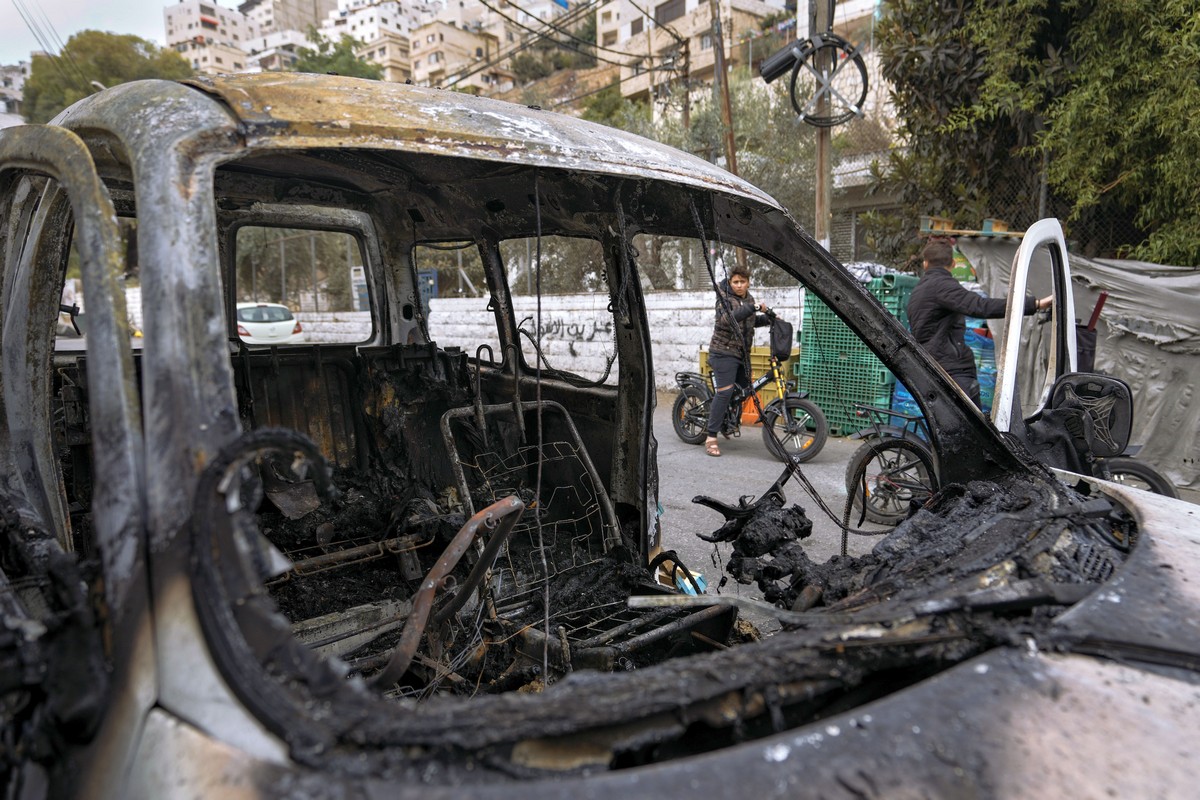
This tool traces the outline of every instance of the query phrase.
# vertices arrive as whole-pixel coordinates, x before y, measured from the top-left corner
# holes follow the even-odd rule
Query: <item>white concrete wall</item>
[[[544,296],[542,300],[543,346],[550,362],[589,378],[600,377],[613,347],[612,330],[603,324],[609,320],[607,295],[594,294]],[[647,314],[651,330],[656,389],[663,390],[675,389],[675,372],[698,369],[698,351],[708,345],[715,316],[715,302],[711,292],[666,292],[646,294]],[[436,298],[431,301],[431,334],[440,347],[458,346],[473,355],[479,343],[497,343],[492,314],[486,310],[488,298]],[[311,341],[338,342],[361,341],[370,324],[370,312],[296,313]],[[803,305],[803,289],[754,288],[752,292],[757,302],[765,302],[799,331]],[[537,315],[537,303],[534,297],[518,297],[514,299],[517,320]],[[141,327],[140,288],[127,290],[130,317]],[[767,328],[756,330],[755,345],[768,345]]]
[[[675,387],[674,374],[679,371],[698,369],[698,350],[709,342],[715,317],[715,302],[711,292],[668,292],[646,294],[647,315],[652,334],[652,353],[657,390],[670,390]],[[603,370],[605,360],[612,351],[611,331],[593,329],[593,321],[607,318],[607,295],[580,294],[547,296],[542,298],[542,311],[544,348],[550,361],[587,377],[597,377]],[[431,301],[431,335],[440,346],[459,346],[473,353],[478,343],[496,341],[490,326],[491,316],[486,310],[487,298],[437,298]],[[803,305],[803,290],[797,288],[777,289],[759,287],[751,290],[757,301],[766,303],[799,331]],[[514,298],[517,320],[536,314],[536,299],[529,297]],[[768,344],[767,329],[756,330],[755,344]]]
[[[370,334],[372,322],[370,311],[358,312],[351,311],[341,312],[314,312],[302,311],[295,314],[307,336],[309,342],[321,342],[325,343],[342,342],[351,343],[364,341]]]

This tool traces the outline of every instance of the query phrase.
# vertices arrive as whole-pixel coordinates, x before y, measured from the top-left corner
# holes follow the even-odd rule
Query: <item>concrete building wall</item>
[[[712,292],[665,292],[645,295],[651,334],[656,388],[661,391],[675,389],[675,372],[698,369],[698,351],[710,340],[715,314],[715,304]],[[591,320],[597,299],[595,295],[556,295],[542,297],[543,327],[548,330],[542,345],[550,362],[587,376],[602,374],[606,359],[612,348],[612,338],[592,336],[586,325],[570,325],[576,319]],[[488,323],[491,316],[486,310],[488,298],[436,298],[431,301],[431,335],[440,347],[457,346],[472,352],[479,343],[496,339]],[[753,289],[755,300],[766,303],[799,331],[803,305],[803,290],[796,288],[760,288]],[[516,297],[514,301],[516,316],[520,318],[536,313],[536,297]],[[766,327],[756,331],[755,345],[766,345],[768,341]]]
[[[328,14],[338,8],[338,0],[249,0],[239,5],[239,10],[254,23],[259,34],[292,30],[304,33],[309,26],[319,27]]]
[[[205,0],[183,0],[163,9],[166,46],[177,51],[198,71],[210,74],[238,72],[244,71],[252,64],[247,55],[250,41],[258,34],[255,26],[242,12]]]
[[[487,59],[495,55],[499,46],[495,37],[485,33],[475,33],[440,20],[422,26],[413,31],[409,55],[412,63],[412,76],[415,83],[425,85],[440,85],[447,77],[456,73],[470,64]]]
[[[405,32],[386,30],[382,30],[373,38],[366,40],[363,46],[355,50],[360,58],[378,64],[383,71],[382,80],[403,83],[412,77],[409,34]]]
[[[311,43],[307,42],[305,35],[298,31],[276,31],[261,35],[247,43],[247,51],[248,71],[265,71],[286,69],[298,59],[297,50],[302,47],[311,47]]]
[[[646,56],[627,60],[629,64],[621,69],[621,92],[628,98],[648,98],[653,96],[657,87],[680,78],[685,73],[692,82],[712,83],[715,59],[711,5],[704,0],[688,0],[680,6],[685,13],[659,25],[643,18],[630,19],[618,26],[617,49]],[[739,36],[747,30],[757,30],[761,19],[782,9],[782,0],[720,0],[722,29],[727,65],[731,67],[740,64],[743,58],[741,49],[735,46]],[[630,35],[633,22],[641,22],[641,32]],[[660,3],[652,9],[646,9],[652,15],[670,3]]]
[[[708,345],[716,313],[712,292],[662,292],[645,295],[647,314],[652,334],[652,356],[654,363],[656,388],[662,392],[675,389],[675,372],[697,370],[699,349]],[[587,376],[601,374],[613,344],[610,336],[595,336],[584,326],[571,324],[575,320],[593,320],[598,301],[607,307],[607,298],[589,294],[544,296],[542,300],[543,346],[550,362]],[[461,347],[472,355],[479,344],[497,340],[486,297],[474,298],[435,298],[430,302],[431,336],[440,347]],[[370,325],[370,312],[300,312],[295,314],[312,341],[351,342],[361,339],[361,332]],[[755,288],[751,289],[756,300],[765,303],[800,331],[804,294],[802,288]],[[130,317],[140,329],[142,320],[140,288],[130,288],[126,293]],[[514,297],[517,319],[536,314],[536,297]],[[756,329],[755,345],[768,345],[767,328]]]
[[[697,370],[700,347],[707,348],[716,312],[712,292],[667,292],[646,295],[647,314],[652,334],[652,356],[654,363],[656,388],[662,392],[675,389],[675,372]],[[598,298],[595,294],[545,296],[542,300],[543,347],[550,362],[588,377],[602,374],[613,343],[610,335],[595,336],[589,326],[572,324],[574,320],[593,320]],[[440,347],[460,347],[472,355],[479,343],[496,341],[491,312],[486,311],[487,298],[434,298],[431,302],[431,336]],[[312,341],[353,342],[370,323],[370,312],[300,312],[295,314]],[[803,305],[803,290],[796,288],[757,288],[752,291],[757,301],[765,302],[799,331]],[[518,297],[514,299],[517,318],[536,315],[536,297]],[[126,293],[131,317],[139,327],[141,323],[140,289],[131,289]],[[765,327],[756,331],[755,344],[761,346],[769,344]]]
[[[257,34],[257,29],[249,19],[239,11],[227,8],[208,0],[182,0],[163,9],[165,40],[167,47],[173,47],[185,43],[218,44],[240,48]]]

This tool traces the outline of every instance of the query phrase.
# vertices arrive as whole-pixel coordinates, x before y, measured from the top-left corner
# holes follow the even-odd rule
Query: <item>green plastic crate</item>
[[[847,436],[870,424],[869,420],[865,420],[855,415],[855,403],[886,407],[890,406],[893,389],[893,382],[872,387],[864,385],[849,385],[818,375],[804,385],[810,399],[821,408],[829,425],[830,434],[836,436]]]

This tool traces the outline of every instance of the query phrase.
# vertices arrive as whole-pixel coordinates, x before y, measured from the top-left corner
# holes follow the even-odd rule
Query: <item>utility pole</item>
[[[719,0],[709,0],[712,14],[712,21],[714,56],[714,78],[721,96],[721,113],[725,139],[726,169],[734,175],[738,175],[729,83],[724,50]],[[736,261],[741,266],[746,266],[746,253],[740,248],[736,249]]]
[[[318,282],[316,248],[316,232],[310,234],[309,238],[310,248],[310,258],[312,269],[312,284],[314,307],[314,312],[320,313],[319,303]]]
[[[685,129],[690,129],[690,52],[689,39],[682,36],[667,23],[657,23],[653,15],[636,2],[630,2],[634,9],[651,25],[642,29],[645,34],[647,49],[646,63],[651,65],[648,80],[649,93],[652,101],[656,99],[655,82],[653,73],[658,34],[659,30],[665,33],[680,47],[683,65],[681,81],[683,85],[682,123]],[[668,89],[672,79],[668,79]]]
[[[280,270],[281,292],[280,303],[285,304],[287,299],[286,276],[285,241],[287,237],[282,237],[278,240],[279,246],[279,264]]]
[[[816,134],[816,159],[814,239],[828,251],[831,245],[832,162],[831,145],[831,128],[818,126]],[[810,30],[813,35],[831,31],[835,0],[810,0],[811,25]],[[818,48],[814,66],[819,74],[827,77],[834,66],[831,62],[832,48]],[[821,91],[817,100],[816,116],[827,117],[829,113],[829,94]]]
[[[738,175],[730,95],[722,32],[719,0],[710,0],[712,23],[714,55],[714,78],[721,96],[721,112],[725,143],[726,169],[734,175]]]
[[[690,130],[690,39],[684,39],[682,43],[682,55],[683,67],[682,74],[683,97],[682,114],[682,123],[685,130]]]

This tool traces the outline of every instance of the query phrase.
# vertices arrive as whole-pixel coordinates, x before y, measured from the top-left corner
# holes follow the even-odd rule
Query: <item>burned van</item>
[[[1200,694],[1200,524],[1193,506],[1096,481],[1061,480],[980,413],[873,297],[766,194],[707,162],[634,136],[541,110],[433,89],[334,77],[264,74],[115,86],[78,102],[49,124],[0,131],[0,252],[3,258],[0,466],[0,712],[5,793],[14,797],[728,796],[843,796],[1183,794],[1195,786]],[[731,539],[768,514],[793,534],[749,553],[779,586],[779,633],[758,638],[720,594],[680,592],[688,571],[662,557],[651,331],[643,291],[651,253],[686,241],[715,278],[714,248],[739,249],[821,298],[905,384],[925,412],[942,487],[866,556],[814,564],[803,555],[803,510],[784,497],[803,481],[802,465],[789,465],[776,487],[723,488]],[[606,357],[585,367],[552,351],[533,299],[552,279],[593,293],[581,330],[604,341]],[[435,320],[424,288],[439,273],[477,288],[487,335],[451,346],[433,336],[458,320]],[[64,285],[77,274],[83,305],[64,302]]]

